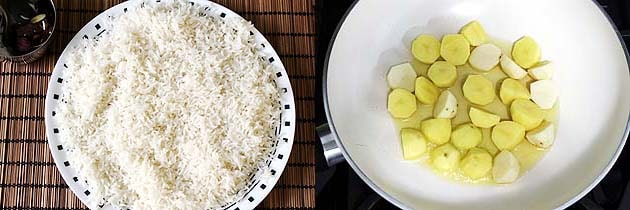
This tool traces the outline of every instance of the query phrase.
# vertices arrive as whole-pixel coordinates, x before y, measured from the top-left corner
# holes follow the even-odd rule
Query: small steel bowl
[[[56,10],[52,0],[0,0],[0,61],[9,61],[24,64],[31,63],[44,55],[51,41],[56,24]]]

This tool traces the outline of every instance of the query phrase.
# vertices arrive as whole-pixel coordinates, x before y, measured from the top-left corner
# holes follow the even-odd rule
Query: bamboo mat
[[[87,209],[66,185],[58,172],[48,148],[45,134],[44,111],[44,104],[47,85],[56,60],[74,34],[86,23],[102,11],[123,0],[84,1],[78,0],[54,0],[58,13],[55,37],[46,56],[29,65],[20,65],[9,63],[0,63],[0,159],[0,209]],[[278,183],[270,194],[260,205],[260,209],[311,209],[315,207],[315,159],[314,154],[315,134],[314,127],[315,107],[314,103],[316,74],[314,60],[315,51],[314,0],[216,0],[216,2],[229,8],[251,21],[267,38],[279,54],[290,76],[296,99],[297,113],[297,122],[295,141],[288,165]]]

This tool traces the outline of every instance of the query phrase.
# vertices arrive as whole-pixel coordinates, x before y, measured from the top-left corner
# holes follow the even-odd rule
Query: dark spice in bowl
[[[32,61],[42,55],[52,35],[55,22],[55,11],[52,1],[48,0],[0,0],[0,21],[2,25],[0,27],[0,57],[14,61],[19,61],[25,63]]]

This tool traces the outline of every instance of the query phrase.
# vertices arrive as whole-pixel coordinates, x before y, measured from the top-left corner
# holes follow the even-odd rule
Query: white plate
[[[625,52],[618,35],[603,12],[591,0],[466,0],[417,1],[407,0],[362,0],[357,3],[341,25],[329,53],[324,95],[327,104],[328,120],[348,162],[370,186],[391,202],[403,208],[416,209],[465,209],[469,210],[518,209],[550,209],[566,207],[587,193],[608,171],[618,156],[627,136],[626,126],[630,112],[630,79]],[[490,35],[505,40],[513,41],[524,35],[529,35],[538,41],[543,51],[543,58],[554,61],[558,70],[554,79],[560,87],[559,125],[556,143],[536,166],[511,185],[475,185],[455,183],[435,174],[422,164],[402,161],[401,148],[396,130],[386,108],[388,89],[385,76],[390,66],[411,60],[410,43],[419,34],[426,33],[438,36],[448,33],[457,33],[460,27],[477,18]]]
[[[253,31],[257,43],[264,47],[261,53],[262,57],[273,65],[277,71],[275,81],[280,91],[281,116],[279,125],[276,129],[277,136],[274,150],[265,161],[270,166],[267,171],[257,171],[250,181],[244,196],[222,208],[231,210],[238,209],[253,209],[267,196],[280,177],[287,163],[292,147],[296,123],[296,114],[292,88],[286,71],[276,52],[259,31]],[[86,180],[79,179],[71,161],[67,159],[67,151],[58,135],[59,132],[63,132],[63,128],[59,127],[55,114],[62,97],[61,87],[63,82],[63,73],[66,59],[70,50],[78,47],[81,39],[92,39],[98,36],[106,30],[106,24],[101,24],[110,16],[115,17],[122,15],[133,8],[141,6],[143,2],[154,4],[172,1],[173,0],[159,0],[147,1],[135,0],[119,4],[101,13],[83,27],[69,43],[57,62],[48,85],[47,95],[45,105],[45,114],[46,132],[50,149],[58,169],[65,181],[78,198],[85,203],[90,194],[85,184]],[[218,4],[209,1],[197,0],[190,0],[191,3],[198,4],[205,8],[207,15],[218,17],[241,17],[234,12]],[[102,209],[116,209],[110,205]]]

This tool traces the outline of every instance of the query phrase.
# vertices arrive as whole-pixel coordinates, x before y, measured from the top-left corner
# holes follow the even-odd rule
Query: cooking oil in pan
[[[468,63],[457,67],[458,78],[453,86],[446,89],[450,90],[457,99],[458,105],[457,115],[451,121],[453,129],[460,124],[469,123],[470,119],[468,113],[471,106],[489,111],[501,117],[501,120],[510,120],[508,107],[499,99],[498,94],[501,82],[508,77],[498,66],[486,73],[475,70]],[[480,74],[492,82],[496,90],[497,96],[493,102],[484,106],[471,105],[463,96],[462,89],[462,85],[469,74]],[[545,154],[548,149],[538,148],[527,141],[524,139],[511,151],[518,160],[520,164],[520,177],[534,166]],[[494,183],[490,173],[484,177],[474,180],[467,177],[458,169],[448,172],[443,172],[433,168],[429,161],[428,156],[437,145],[428,142],[427,150],[420,159],[425,164],[433,170],[451,180],[467,183],[490,184]],[[418,102],[418,107],[415,113],[411,117],[404,119],[394,119],[397,129],[408,128],[420,129],[420,123],[424,120],[429,119],[433,117],[433,105],[426,105]],[[483,138],[481,143],[477,147],[487,150],[491,155],[495,156],[499,151],[490,138],[491,128],[482,128]],[[546,120],[558,126],[558,120],[557,116],[558,108],[558,101],[553,108],[548,110],[543,110]],[[411,63],[418,75],[428,77],[427,72],[429,65],[413,60]],[[503,50],[503,52],[511,52],[511,43],[496,39],[490,39],[490,43],[494,44]],[[530,83],[534,81],[531,77],[527,76],[519,81],[528,88]],[[467,151],[460,151],[463,158]]]

